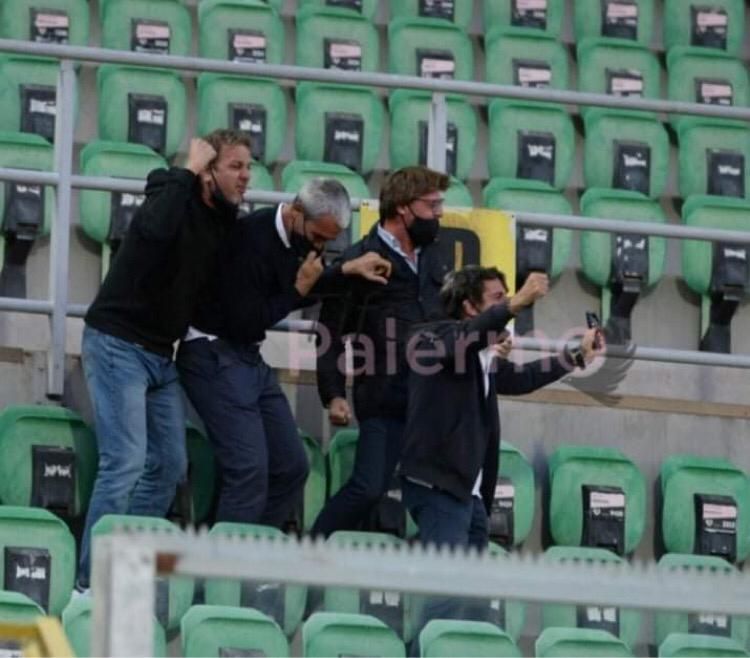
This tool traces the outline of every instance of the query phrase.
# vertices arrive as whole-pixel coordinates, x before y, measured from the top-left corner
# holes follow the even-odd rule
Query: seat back
[[[186,55],[190,54],[192,40],[190,15],[186,6],[174,0],[108,0],[100,5],[100,10],[102,27],[101,34],[102,47],[106,48],[156,54]]]
[[[89,26],[89,3],[85,0],[0,0],[0,38],[27,40],[42,43],[86,45],[88,40]]]
[[[664,43],[666,51],[677,46],[697,46],[722,50],[733,56],[739,56],[742,48],[745,25],[745,8],[743,0],[712,0],[708,3],[698,0],[665,0],[663,11]]]
[[[394,632],[379,620],[368,615],[321,612],[312,615],[303,626],[302,633],[303,655],[307,658],[326,658],[332,656],[349,656],[360,655],[364,648],[369,655],[375,655],[385,658],[391,657],[398,658],[406,656],[406,651],[403,643]]]
[[[646,47],[650,46],[653,35],[654,0],[577,0],[574,6],[574,23],[576,40],[580,41],[588,37],[602,37],[628,39],[639,43]]]

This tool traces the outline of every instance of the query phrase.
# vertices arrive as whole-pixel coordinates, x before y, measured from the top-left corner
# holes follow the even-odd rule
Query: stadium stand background
[[[708,367],[637,362],[628,368],[606,402],[561,383],[524,401],[501,400],[504,438],[520,448],[533,465],[537,478],[535,515],[525,549],[539,552],[542,547],[543,496],[547,488],[548,459],[561,444],[616,447],[637,465],[646,483],[645,528],[634,552],[637,557],[654,558],[657,480],[663,463],[673,455],[688,454],[727,459],[746,472],[750,470],[750,454],[745,447],[750,436],[750,416],[747,405],[750,388],[746,371]],[[639,345],[696,350],[699,339],[699,301],[682,280],[680,240],[668,240],[665,277],[639,300],[633,315],[633,337]],[[0,316],[0,406],[44,402],[44,353],[48,338],[47,319],[3,312]],[[536,327],[550,336],[557,336],[572,326],[581,324],[586,310],[599,308],[600,294],[581,274],[579,242],[576,236],[567,266],[548,296],[536,309]],[[272,363],[278,368],[301,427],[326,444],[332,435],[319,405],[308,358],[297,373],[287,357],[290,341],[306,342],[305,338],[276,334],[265,348]],[[70,302],[87,303],[93,298],[101,275],[100,246],[85,236],[79,224],[78,192],[74,191],[73,231],[71,243]],[[74,162],[78,163],[81,149],[97,136],[96,68],[81,66],[79,82],[79,115]],[[81,321],[69,319],[68,374],[63,404],[91,419],[78,361]],[[478,126],[476,157],[467,181],[475,205],[482,204],[482,189],[487,180],[487,117],[483,110]],[[48,241],[40,239],[28,262],[28,298],[47,298],[49,253]],[[669,222],[678,223],[677,146],[670,142],[666,186],[659,202]],[[469,32],[474,59],[474,80],[486,80],[481,3],[475,2]],[[575,160],[565,194],[575,213],[580,211],[580,195],[583,190],[583,138],[577,122]],[[288,98],[287,137],[273,172],[276,189],[281,189],[282,166],[294,158],[295,111],[289,84],[283,82]],[[742,304],[733,322],[733,353],[750,354],[750,303]],[[284,63],[294,64],[296,2],[287,0],[281,12],[286,36]],[[381,1],[374,18],[380,47],[379,71],[387,71],[387,10]],[[195,76],[187,76],[187,135],[193,134],[197,125]],[[366,182],[374,197],[390,164],[386,145]],[[560,40],[574,54],[572,1],[567,3]],[[663,59],[661,4],[657,1],[651,50]],[[89,45],[100,45],[99,3],[91,2]],[[188,2],[192,23],[192,53],[197,53],[197,2]],[[524,632],[535,635],[539,621],[531,616]],[[661,61],[661,97],[666,99],[666,71]],[[745,65],[750,55],[749,40],[745,39],[741,56]],[[576,65],[571,66],[571,89],[577,88]],[[185,139],[178,150],[184,156],[187,143]],[[388,145],[388,121],[382,144]],[[746,19],[745,34],[750,34],[750,20]]]

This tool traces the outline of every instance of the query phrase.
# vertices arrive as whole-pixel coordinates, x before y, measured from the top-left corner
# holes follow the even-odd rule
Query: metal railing
[[[85,305],[68,305],[69,241],[72,189],[142,192],[143,182],[134,180],[73,175],[73,156],[75,89],[75,63],[112,64],[167,68],[184,72],[210,72],[288,80],[353,84],[388,89],[402,88],[428,91],[433,94],[429,120],[428,161],[431,167],[445,170],[447,127],[446,94],[557,103],[750,121],[750,108],[730,107],[671,101],[621,97],[572,91],[520,87],[476,82],[431,79],[381,73],[366,73],[281,65],[239,63],[204,58],[146,54],[90,47],[59,45],[0,39],[0,53],[49,57],[61,60],[57,89],[57,111],[55,131],[55,172],[45,172],[0,168],[0,180],[53,186],[57,188],[56,216],[51,235],[50,300],[0,298],[0,311],[13,311],[49,315],[51,325],[51,336],[48,354],[47,393],[52,397],[62,395],[64,378],[65,316],[80,317],[85,313]],[[746,232],[586,217],[515,212],[516,220],[528,225],[619,233],[625,232],[680,239],[750,243],[750,233]],[[627,357],[667,362],[750,368],[750,355],[723,355],[655,348],[638,348]],[[272,203],[290,199],[292,195],[274,192],[251,191],[245,196],[250,201]],[[313,331],[313,324],[292,321],[279,324],[280,330]],[[517,344],[524,349],[548,350],[550,343],[522,338]],[[358,206],[361,200],[353,198],[353,205]]]
[[[114,534],[94,538],[92,573],[93,613],[91,655],[112,656],[148,656],[152,654],[155,576],[179,576],[364,589],[383,591],[547,603],[584,604],[649,610],[738,615],[750,615],[750,575],[732,570],[661,569],[655,564],[602,563],[568,560],[563,563],[540,556],[510,556],[443,551],[418,546],[351,546],[307,539],[283,541],[275,538],[179,534],[175,532],[118,530]]]

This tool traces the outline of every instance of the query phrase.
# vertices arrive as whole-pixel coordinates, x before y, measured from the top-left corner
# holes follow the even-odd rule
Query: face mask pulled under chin
[[[437,236],[439,229],[439,220],[435,218],[426,218],[415,215],[412,210],[413,220],[410,226],[405,226],[408,234],[413,244],[417,247],[424,247],[434,242]]]
[[[211,194],[211,199],[215,209],[220,213],[228,215],[232,217],[236,217],[239,210],[239,204],[233,203],[223,192],[220,188],[212,168],[211,174],[214,184],[213,190]]]
[[[315,252],[316,256],[319,257],[323,254],[323,249],[318,248],[302,233],[298,233],[296,230],[292,229],[290,233],[289,240],[292,251],[300,262],[304,261],[310,252]]]

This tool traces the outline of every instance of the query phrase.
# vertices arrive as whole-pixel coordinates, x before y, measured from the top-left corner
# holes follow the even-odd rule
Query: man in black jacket
[[[97,477],[86,519],[80,559],[79,588],[88,586],[91,528],[102,515],[122,513],[150,516],[164,516],[173,500],[177,485],[186,473],[185,420],[177,373],[173,360],[173,343],[185,334],[197,300],[205,292],[221,239],[236,220],[238,207],[250,179],[250,142],[244,135],[230,131],[216,131],[203,139],[192,139],[185,168],[157,169],[148,176],[145,201],[136,213],[97,296],[86,315],[82,346],[83,367],[94,412],[99,458]]]
[[[184,388],[205,425],[218,462],[221,482],[216,520],[281,526],[290,518],[301,496],[308,469],[307,460],[289,404],[271,368],[263,360],[259,350],[268,330],[294,310],[314,303],[319,295],[334,294],[359,276],[366,277],[376,286],[384,285],[390,269],[389,263],[375,254],[364,254],[358,259],[324,268],[321,255],[327,241],[334,239],[348,226],[352,212],[347,190],[334,179],[314,179],[303,186],[294,202],[260,210],[237,222],[221,249],[216,286],[210,300],[198,307],[189,331],[179,348],[177,363]]]
[[[401,452],[407,397],[405,347],[407,335],[412,325],[443,316],[439,293],[443,279],[449,268],[436,242],[443,203],[443,193],[449,185],[448,176],[424,167],[408,167],[390,174],[380,192],[380,219],[367,236],[343,253],[344,262],[374,250],[392,264],[392,271],[387,286],[375,286],[366,281],[354,281],[344,296],[325,300],[319,318],[322,333],[317,362],[317,374],[319,394],[333,425],[346,425],[352,419],[345,390],[344,338],[350,338],[354,355],[354,405],[359,424],[359,436],[353,472],[349,480],[328,502],[314,524],[313,533],[326,536],[337,530],[357,529],[389,487]]]
[[[573,354],[568,350],[554,357],[519,365],[506,360],[512,346],[504,327],[520,310],[547,294],[547,275],[533,272],[516,295],[509,297],[504,275],[495,268],[470,266],[448,277],[441,293],[447,315],[454,319],[420,326],[410,342],[409,404],[401,469],[404,501],[419,528],[421,542],[445,546],[486,548],[488,541],[488,520],[497,481],[500,429],[497,395],[521,395],[529,393],[557,380],[593,358],[597,330],[588,330],[581,339],[580,354]],[[445,618],[459,615],[460,604],[442,599],[433,602],[426,612],[426,618]]]

